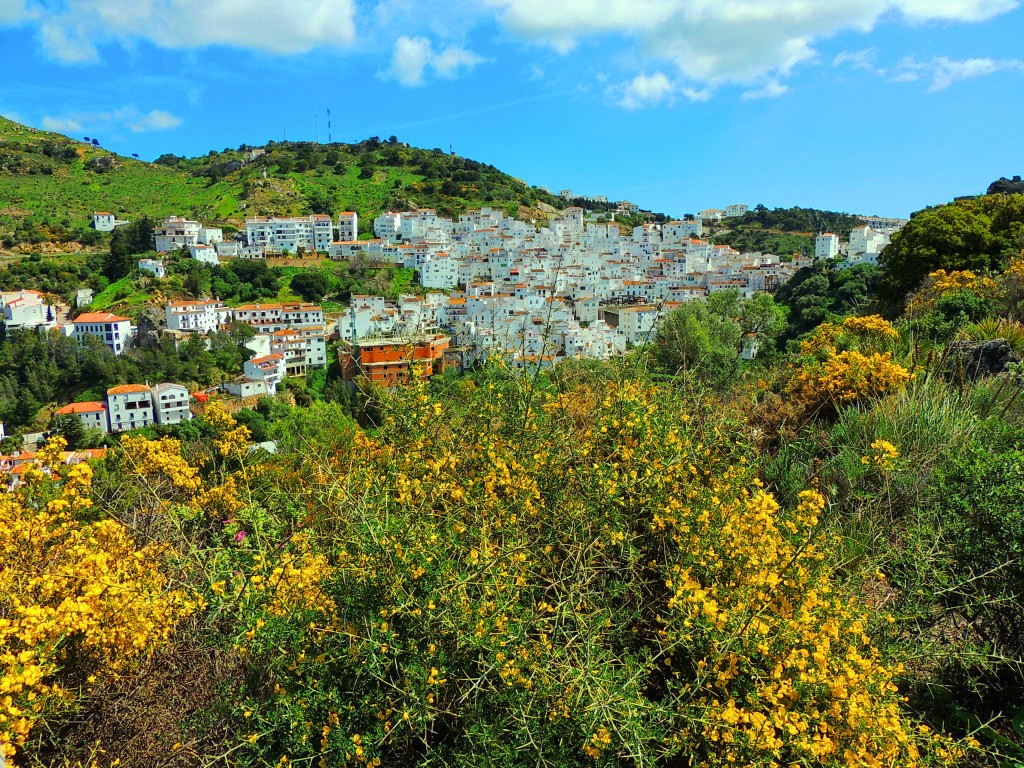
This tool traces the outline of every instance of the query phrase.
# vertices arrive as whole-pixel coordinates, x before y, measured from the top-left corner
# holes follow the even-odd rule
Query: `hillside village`
[[[336,261],[362,260],[412,269],[424,294],[401,295],[394,301],[371,295],[353,295],[348,307],[329,323],[320,305],[264,302],[230,307],[215,298],[166,302],[162,330],[178,337],[216,332],[237,322],[251,327],[256,334],[245,345],[252,355],[239,376],[220,385],[222,395],[241,399],[275,395],[282,379],[328,365],[328,344],[334,339],[346,382],[361,377],[390,386],[409,381],[408,368],[413,359],[428,364],[429,374],[465,369],[499,352],[519,369],[549,368],[567,358],[607,360],[651,340],[660,320],[680,305],[728,290],[745,297],[779,288],[801,269],[827,259],[839,270],[875,262],[892,234],[906,222],[898,219],[868,218],[845,238],[829,232],[817,235],[813,256],[746,253],[703,239],[704,231],[745,215],[749,206],[732,204],[725,209],[707,209],[683,220],[641,224],[625,235],[612,214],[594,214],[573,206],[545,223],[521,221],[489,207],[468,212],[455,221],[430,210],[383,212],[372,221],[374,238],[358,239],[359,214],[248,218],[236,238],[225,237],[224,230],[179,216],[170,216],[153,228],[152,247],[158,256],[138,259],[137,268],[160,280],[167,275],[162,256],[176,251],[213,266],[230,259],[263,259],[298,254],[320,255]],[[58,320],[69,308],[50,305],[39,291],[25,290],[0,294],[6,328],[55,328],[80,341],[97,339],[119,356],[137,334],[132,319],[112,312],[88,312],[92,291],[82,288],[74,301],[85,310],[66,323]],[[87,427],[113,432],[181,421],[162,419],[157,391],[136,383],[148,393],[127,419],[112,389],[107,402],[72,403],[57,410],[55,416],[77,416]],[[93,215],[92,227],[103,233],[131,223],[103,210]],[[749,360],[758,353],[758,338],[745,339],[741,355]],[[629,201],[617,204],[619,214],[634,212]]]

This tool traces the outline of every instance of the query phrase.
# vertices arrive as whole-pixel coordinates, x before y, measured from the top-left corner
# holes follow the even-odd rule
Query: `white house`
[[[387,211],[375,218],[373,225],[375,237],[385,240],[392,241],[396,240],[401,230],[401,226],[402,214],[395,212]],[[339,238],[343,240],[346,238]],[[354,240],[357,238],[350,238]]]
[[[852,265],[862,263],[877,263],[878,256],[889,242],[889,236],[868,226],[863,226],[851,229],[847,261]]]
[[[73,321],[73,336],[81,344],[87,336],[98,338],[110,348],[116,355],[120,355],[125,349],[133,334],[132,322],[127,318],[121,317],[108,312],[83,313]]]
[[[74,304],[75,308],[80,308],[88,305],[94,300],[94,291],[90,288],[78,288],[75,293]]]
[[[339,214],[338,219],[338,240],[343,242],[348,241],[356,241],[358,238],[358,214],[355,212],[347,211]]]
[[[199,222],[190,220],[177,216],[169,216],[153,231],[154,249],[160,253],[164,253],[195,245],[199,242],[199,234],[202,227]]]
[[[191,257],[198,261],[216,266],[219,265],[220,261],[215,246],[199,244],[189,245],[189,252]]]
[[[110,431],[107,405],[100,401],[88,401],[71,403],[55,411],[54,416],[76,416],[86,428],[98,429],[105,433]]]
[[[141,428],[155,424],[154,411],[151,391],[149,387],[141,384],[127,384],[107,389],[107,403],[110,425],[110,431],[115,432]]]
[[[744,216],[749,210],[749,206],[745,204],[732,204],[727,206],[724,212],[724,218],[735,218]]]
[[[627,342],[632,345],[645,343],[654,337],[654,329],[661,314],[657,307],[646,305],[620,307],[619,312],[617,331],[624,336]]]
[[[110,212],[102,211],[93,213],[92,222],[92,227],[98,231],[107,232],[113,231],[116,227],[128,224],[128,221],[118,220],[114,214]]]
[[[174,383],[162,383],[154,386],[151,390],[155,419],[157,424],[176,424],[192,418],[190,407],[190,396],[187,388],[182,385]]]
[[[243,377],[222,383],[223,391],[234,396],[241,398],[267,396],[269,394],[266,380],[260,379],[251,379]]]
[[[836,258],[839,253],[839,237],[832,233],[822,233],[817,236],[815,242],[815,259],[829,259]]]
[[[213,246],[224,241],[222,228],[208,227],[204,226],[199,229],[197,237],[197,244]]]
[[[421,285],[426,288],[441,289],[455,288],[459,281],[459,271],[460,263],[453,259],[446,256],[424,262],[417,272],[418,279]]]
[[[35,327],[47,324],[48,307],[40,292],[31,290],[14,291],[4,292],[0,295],[0,305],[4,322],[8,328]]]
[[[157,278],[162,279],[166,277],[166,272],[164,264],[162,260],[145,258],[138,261],[137,268],[142,271],[147,271],[151,273]]]
[[[272,354],[252,359],[243,363],[243,377],[253,380],[261,380],[265,383],[268,396],[275,396],[277,384],[285,377],[285,360],[283,354],[272,353]]]
[[[168,330],[187,331],[193,331],[204,333],[216,331],[220,325],[229,321],[232,311],[217,300],[201,300],[197,301],[169,302],[165,308],[165,317]]]
[[[324,326],[325,322],[322,306],[293,302],[291,303],[262,303],[242,305],[234,309],[234,320],[253,326],[259,333],[272,333],[278,330],[293,327]]]

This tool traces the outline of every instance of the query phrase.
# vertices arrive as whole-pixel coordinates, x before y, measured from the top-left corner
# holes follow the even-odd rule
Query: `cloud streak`
[[[167,111],[155,109],[143,114],[132,105],[109,111],[73,113],[59,116],[44,116],[40,126],[45,130],[63,133],[75,133],[111,130],[124,126],[134,133],[142,133],[174,129],[182,124],[181,118]]]
[[[845,30],[867,32],[883,21],[900,19],[907,23],[983,21],[1018,8],[1021,0],[830,0],[826,2],[787,0],[603,0],[598,8],[593,0],[564,0],[558,4],[546,0],[486,0],[497,9],[502,26],[517,37],[545,44],[565,53],[583,39],[599,37],[626,40],[645,58],[672,63],[682,77],[701,85],[737,84],[752,85],[771,77],[776,81],[790,74],[794,68],[817,58],[816,43]]]
[[[45,51],[53,58],[68,63],[85,63],[99,60],[99,44],[114,42],[129,46],[138,41],[146,41],[168,49],[196,49],[219,45],[285,55],[303,53],[322,47],[344,47],[352,44],[356,37],[354,0],[290,0],[286,3],[275,0],[65,0],[51,5],[40,6],[33,15],[39,23],[40,40]],[[0,24],[5,22],[4,8],[19,0],[0,0]]]
[[[467,49],[454,45],[449,45],[439,51],[435,51],[432,43],[428,38],[401,36],[396,41],[393,49],[390,67],[380,75],[384,78],[397,80],[402,86],[413,87],[422,85],[426,82],[428,70],[438,77],[445,79],[452,79],[475,68],[487,60]]]

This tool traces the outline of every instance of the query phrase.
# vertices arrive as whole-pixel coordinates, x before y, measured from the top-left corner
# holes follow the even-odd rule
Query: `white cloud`
[[[134,132],[138,133],[151,131],[168,130],[177,127],[181,124],[182,120],[178,117],[169,112],[162,110],[152,110],[147,114],[140,117],[133,122],[129,123],[129,128]]]
[[[178,49],[199,48],[214,45],[253,49],[279,54],[304,53],[314,48],[350,45],[355,39],[354,0],[290,0],[286,3],[279,0],[65,0],[63,4],[41,11],[41,42],[52,57],[69,62],[82,62],[97,58],[96,43],[114,39],[127,45],[136,40],[147,40],[161,47]]]
[[[439,76],[450,79],[455,77],[465,71],[469,71],[485,61],[485,59],[471,51],[453,45],[447,47],[436,56],[431,62],[431,66]]]
[[[427,38],[402,36],[395,41],[390,67],[383,75],[394,79],[404,86],[412,87],[423,85],[428,67],[436,76],[451,79],[471,70],[487,60],[471,51],[454,45],[449,45],[439,52],[435,52],[433,45]]]
[[[659,71],[649,76],[644,72],[640,73],[633,79],[618,88],[621,92],[620,105],[627,109],[636,109],[655,105],[672,99],[674,88],[673,84],[665,74]]]
[[[936,57],[928,61],[920,62],[912,57],[907,57],[898,64],[894,74],[890,79],[894,82],[913,82],[928,78],[931,81],[928,88],[930,92],[942,91],[959,81],[992,75],[1004,71],[1013,71],[1024,72],[1024,61],[1015,59],[1005,60],[997,60],[989,58],[974,58],[962,60],[956,60],[945,57]]]
[[[776,98],[783,95],[789,91],[789,87],[774,80],[770,80],[759,88],[746,91],[741,94],[741,99],[746,100],[753,100],[771,98]]]
[[[4,25],[17,23],[29,16],[23,0],[0,0],[0,25]]]
[[[93,132],[97,130],[104,131],[125,127],[135,133],[173,129],[182,123],[181,118],[167,111],[154,109],[144,115],[132,105],[108,111],[73,113],[57,117],[45,115],[40,126],[45,130],[67,133]]]
[[[73,118],[45,116],[41,123],[42,130],[67,134],[68,133],[78,133],[83,130],[81,124]]]
[[[703,88],[683,87],[680,91],[684,96],[692,102],[701,103],[709,101],[714,94],[714,88]]]
[[[404,86],[415,86],[423,84],[424,72],[433,55],[432,44],[428,39],[420,37],[414,38],[402,36],[395,43],[389,74]]]
[[[521,37],[542,42],[565,52],[580,39],[599,35],[623,37],[635,41],[641,55],[673,63],[685,78],[700,83],[755,83],[766,77],[785,77],[793,68],[816,57],[815,43],[844,30],[870,31],[879,21],[900,18],[915,23],[932,21],[971,22],[984,20],[1017,8],[1021,0],[779,0],[563,0],[557,4],[547,0],[485,0],[499,10],[499,18],[507,30]]]
[[[853,69],[863,70],[871,72],[879,72],[876,68],[875,63],[877,52],[874,48],[871,48],[858,51],[842,51],[834,57],[832,64],[833,67],[847,66]]]

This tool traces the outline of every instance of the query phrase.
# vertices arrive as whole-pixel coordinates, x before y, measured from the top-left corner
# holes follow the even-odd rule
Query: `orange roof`
[[[75,324],[82,323],[111,323],[129,321],[129,319],[107,312],[93,312],[89,313],[85,313],[79,316],[73,321]]]
[[[54,412],[58,415],[65,415],[83,413],[92,413],[106,410],[106,406],[103,402],[97,401],[88,401],[84,402],[80,402],[70,403]]]
[[[126,384],[107,389],[107,395],[113,395],[148,392],[150,391],[150,387],[140,384]]]

